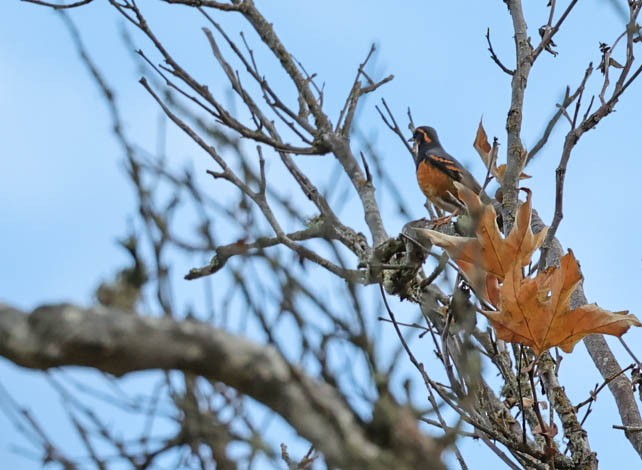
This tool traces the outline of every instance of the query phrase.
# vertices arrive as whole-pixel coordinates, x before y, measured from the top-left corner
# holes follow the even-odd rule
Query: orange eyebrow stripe
[[[423,136],[425,142],[427,143],[431,143],[432,141],[425,131],[422,129],[418,129],[418,130]]]

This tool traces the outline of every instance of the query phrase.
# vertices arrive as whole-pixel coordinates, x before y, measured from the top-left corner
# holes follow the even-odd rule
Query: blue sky
[[[125,179],[118,146],[110,136],[110,121],[98,92],[80,62],[59,17],[47,9],[13,1],[4,3],[0,38],[0,220],[4,221],[0,236],[0,299],[27,308],[55,300],[89,304],[94,286],[126,261],[113,240],[125,232],[132,213],[133,195]],[[444,146],[482,179],[483,168],[471,145],[481,115],[489,135],[496,135],[505,146],[505,118],[510,96],[509,79],[489,59],[484,34],[489,26],[496,50],[509,67],[513,62],[511,22],[503,2],[451,2],[422,1],[390,2],[299,1],[257,2],[291,51],[326,83],[327,101],[335,116],[350,87],[356,69],[374,41],[378,47],[375,72],[396,77],[361,108],[361,126],[385,156],[385,165],[404,190],[404,196],[416,209],[415,218],[423,216],[423,199],[416,185],[411,161],[378,118],[373,106],[382,95],[401,119],[410,105],[417,124],[430,124],[438,129]],[[642,82],[633,85],[611,116],[582,138],[571,159],[567,176],[565,217],[558,234],[564,246],[572,248],[583,266],[587,299],[611,310],[628,310],[641,315],[642,253],[639,242],[639,176],[642,172]],[[608,0],[582,1],[556,39],[560,56],[542,55],[532,72],[527,93],[524,120],[524,144],[531,146],[551,116],[566,84],[577,85],[589,60],[599,64],[598,41],[611,41],[621,29],[622,20]],[[120,20],[109,8],[99,3],[75,11],[72,15],[103,71],[120,94],[130,132],[152,149],[154,145],[159,110],[137,81],[139,76],[119,38]],[[156,2],[141,2],[175,51],[202,75],[214,73],[201,30],[202,20]],[[591,443],[605,469],[621,462],[636,462],[638,458],[613,424],[620,424],[611,397],[603,391],[588,422]],[[39,373],[21,370],[0,359],[0,382],[45,419],[57,420],[63,414]],[[554,203],[554,180],[566,124],[562,122],[549,144],[526,171],[534,177],[526,183],[534,192],[534,206],[546,222],[551,220]],[[576,402],[583,399],[600,379],[582,345],[564,359],[560,377]],[[39,468],[13,452],[12,425],[0,414],[0,461],[13,463],[13,468]],[[204,156],[177,134],[169,144],[176,159],[193,159],[200,169]],[[532,36],[546,20],[545,2],[524,2]],[[396,233],[405,221],[394,213],[392,200],[381,199],[389,233]],[[231,32],[249,29],[234,18],[224,18]],[[636,330],[625,337],[630,345],[641,344],[642,333]],[[612,340],[622,364],[632,362]],[[597,88],[601,77],[596,70],[591,83]],[[479,443],[472,442],[467,449],[474,456]],[[270,72],[270,61],[265,57],[265,71]],[[151,53],[149,44],[139,44]]]

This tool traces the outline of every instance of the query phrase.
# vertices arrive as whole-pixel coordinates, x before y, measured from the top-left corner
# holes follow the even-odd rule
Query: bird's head
[[[436,132],[434,128],[427,126],[421,126],[416,128],[411,139],[408,141],[416,143],[416,145],[426,144],[433,145],[439,145],[439,140]]]

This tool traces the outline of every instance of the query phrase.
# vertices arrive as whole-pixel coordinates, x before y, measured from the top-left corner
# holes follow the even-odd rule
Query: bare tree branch
[[[167,318],[141,317],[103,308],[83,309],[66,304],[43,306],[28,314],[0,303],[0,336],[6,339],[0,346],[0,355],[25,367],[43,370],[66,365],[90,366],[117,376],[136,371],[152,369],[180,369],[229,385],[276,410],[308,439],[317,444],[331,464],[346,468],[390,468],[397,456],[369,441],[350,410],[344,407],[333,388],[308,376],[302,371],[291,366],[271,346],[261,346],[246,339],[193,320],[179,321]],[[423,437],[424,465],[432,465],[439,462],[440,449]]]
[[[159,456],[175,452],[178,466],[233,468],[252,465],[257,455],[290,468],[310,468],[318,457],[331,468],[438,468],[443,449],[453,449],[461,469],[469,467],[457,439],[480,439],[490,453],[511,468],[598,468],[585,426],[596,393],[607,386],[615,398],[627,439],[642,456],[642,421],[634,395],[634,388],[601,336],[584,341],[604,380],[588,400],[574,407],[558,377],[560,360],[545,352],[538,357],[527,347],[498,340],[493,329],[476,325],[477,313],[492,307],[475,296],[452,260],[440,253],[416,229],[434,226],[425,219],[408,222],[396,238],[389,237],[374,190],[386,191],[403,212],[405,202],[371,137],[359,131],[361,100],[393,78],[372,75],[374,45],[359,65],[336,115],[328,112],[323,80],[293,55],[252,0],[164,0],[184,7],[206,25],[201,39],[230,94],[197,78],[185,59],[172,51],[142,4],[133,0],[108,1],[146,44],[142,49],[127,38],[143,77],[139,81],[158,107],[162,122],[172,122],[209,160],[207,186],[201,188],[191,167],[176,169],[167,161],[164,124],[155,153],[145,149],[126,134],[117,97],[90,56],[69,16],[61,14],[81,58],[109,107],[114,133],[126,159],[128,176],[136,192],[135,221],[122,245],[130,252],[130,265],[123,268],[95,294],[102,306],[86,309],[71,305],[48,305],[29,313],[0,304],[0,354],[25,368],[47,369],[77,364],[118,376],[139,370],[160,369],[158,386],[142,407],[122,395],[95,394],[146,417],[147,424],[134,449],[76,396],[89,391],[53,374],[49,377],[90,460],[99,468],[107,468],[114,462],[101,451],[105,442],[127,466],[152,467]],[[523,169],[547,144],[561,117],[570,124],[557,169],[555,214],[538,263],[528,274],[558,264],[563,250],[554,235],[563,218],[564,180],[571,154],[580,137],[613,111],[620,97],[642,72],[633,55],[641,34],[637,21],[642,1],[628,1],[627,27],[613,42],[600,44],[602,80],[591,97],[592,64],[588,66],[576,88],[566,87],[557,109],[529,153],[522,142],[525,96],[531,69],[543,51],[558,55],[554,39],[579,2],[569,0],[561,12],[556,0],[548,1],[548,22],[539,28],[540,42],[533,48],[521,0],[505,0],[513,23],[516,57],[514,70],[502,63],[486,33],[491,59],[511,78],[511,103],[507,115],[507,166],[502,182],[501,221],[504,232],[510,232],[518,205],[518,184]],[[294,457],[288,444],[270,442],[243,401],[257,400],[308,440],[306,454]],[[15,423],[47,459],[70,469],[77,463],[57,446],[35,417],[9,399]],[[205,308],[182,305],[173,295],[174,252],[188,258],[180,266],[194,266],[184,278],[202,279],[188,288],[203,288]],[[385,98],[376,109],[385,125],[416,161],[416,156]],[[152,421],[165,413],[179,431],[160,438],[151,435]],[[234,14],[253,30],[236,38],[218,17]],[[410,317],[398,320],[385,293],[416,305]],[[346,203],[358,198],[356,206],[368,232],[343,216]],[[265,52],[286,78],[276,81],[260,68]],[[243,461],[230,458],[228,449],[239,442],[249,449]],[[82,6],[92,0],[59,5],[39,0],[28,1],[61,10]],[[429,362],[414,348],[427,340],[436,360]],[[438,228],[454,236],[467,231],[460,221]],[[365,285],[379,284],[382,298],[366,299]],[[398,340],[392,349],[382,349],[391,326]],[[573,296],[574,307],[586,303],[581,286]],[[433,439],[419,423],[431,424],[441,436]],[[563,452],[555,436],[558,426],[569,448]],[[536,234],[545,226],[534,213],[531,226]],[[322,176],[309,171],[307,163],[322,164]],[[410,389],[414,383],[423,388],[423,402]],[[189,224],[177,223],[177,216],[190,212]],[[577,414],[583,403],[589,403],[583,420]],[[159,412],[162,395],[171,410]],[[373,321],[385,307],[388,319]],[[416,127],[408,108],[408,129]],[[249,340],[259,334],[265,345]],[[217,184],[229,191],[219,196]],[[140,315],[157,311],[161,317]]]

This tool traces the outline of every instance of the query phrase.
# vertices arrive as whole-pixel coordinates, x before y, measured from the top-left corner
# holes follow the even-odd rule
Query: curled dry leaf
[[[443,233],[428,229],[415,229],[419,234],[427,238],[432,243],[446,250],[451,259],[454,260],[473,289],[476,295],[484,301],[495,306],[499,304],[499,280],[494,276],[486,272],[483,267],[483,260],[481,247],[477,238],[451,236]]]
[[[493,174],[500,183],[502,183],[507,168],[507,164],[502,164],[498,166],[497,166],[494,173]],[[531,175],[529,175],[523,172],[521,172],[519,178],[520,180],[527,179],[531,178]]]
[[[493,146],[489,143],[488,138],[481,119],[480,120],[473,146],[480,156],[486,167],[501,185],[507,168],[506,164],[497,165],[498,146],[495,143]],[[531,176],[523,172],[519,176],[520,180],[531,178]]]
[[[480,120],[473,145],[480,156],[486,167],[487,168],[494,168],[494,163],[491,159],[492,155],[491,156],[492,147],[488,141],[488,137],[483,126],[482,118]]]
[[[514,226],[508,236],[504,238],[497,224],[497,215],[493,205],[484,205],[475,193],[462,185],[455,183],[460,197],[470,212],[480,214],[476,232],[476,238],[449,236],[433,230],[421,229],[420,232],[435,244],[445,249],[460,268],[475,291],[483,300],[495,306],[499,305],[499,283],[504,279],[505,273],[510,272],[516,261],[519,268],[528,265],[534,252],[542,245],[547,232],[546,228],[537,234],[533,233],[531,227],[531,216],[532,206],[530,190],[526,190],[528,199],[519,208]]]
[[[480,119],[473,146],[480,156],[490,174],[495,176],[501,184],[501,180],[498,178],[497,169],[498,169],[496,164],[498,153],[498,145],[494,144],[492,147],[490,144],[485,129],[484,130],[482,119]]]
[[[582,278],[579,265],[572,251],[571,250],[561,259],[561,266],[548,268],[533,278],[524,278],[521,267],[515,265],[505,278],[500,294],[501,309],[497,312],[483,312],[493,325],[499,338],[506,341],[520,343],[531,347],[537,355],[552,347],[559,347],[566,352],[571,352],[577,342],[589,334],[606,334],[621,336],[632,326],[642,326],[637,318],[626,311],[614,313],[603,309],[594,304],[586,305],[573,310],[570,306],[570,298]]]
[[[484,205],[478,196],[464,186],[456,183],[460,199],[464,202],[470,214],[478,221],[475,238],[452,236],[428,229],[417,229],[422,235],[438,246],[443,247],[459,267],[479,298],[496,307],[498,311],[483,311],[495,329],[500,340],[531,346],[537,355],[552,347],[560,347],[566,352],[571,352],[575,344],[585,336],[596,333],[621,336],[632,326],[642,326],[636,317],[625,312],[610,312],[593,304],[571,309],[569,304],[572,293],[582,279],[579,264],[571,251],[563,257],[559,267],[550,267],[533,278],[525,277],[522,269],[529,264],[535,251],[540,248],[547,234],[547,227],[535,235],[531,228],[532,207],[531,190],[526,190],[527,200],[519,207],[512,231],[504,238],[496,222],[496,213],[493,205]]]

